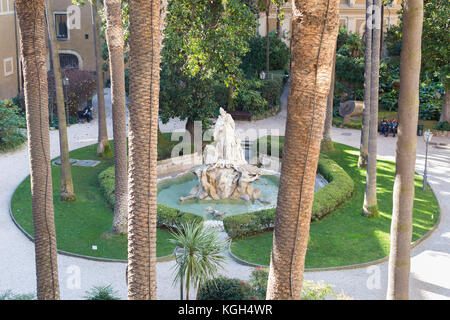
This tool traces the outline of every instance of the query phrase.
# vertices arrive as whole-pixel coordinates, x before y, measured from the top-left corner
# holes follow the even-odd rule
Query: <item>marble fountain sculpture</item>
[[[261,191],[253,187],[251,183],[259,179],[262,173],[258,167],[248,164],[245,158],[240,139],[236,136],[235,129],[235,124],[230,114],[226,113],[221,107],[220,114],[217,120],[214,129],[214,143],[206,146],[203,153],[203,164],[195,167],[191,170],[198,179],[198,185],[191,190],[189,195],[179,198],[181,202],[189,199],[208,200],[222,200],[224,199],[252,201],[258,200],[264,203],[266,200],[261,197]],[[211,209],[211,213],[217,216],[220,214]]]

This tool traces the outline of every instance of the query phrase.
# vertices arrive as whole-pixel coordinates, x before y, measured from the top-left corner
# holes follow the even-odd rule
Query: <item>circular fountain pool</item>
[[[224,212],[226,216],[245,213],[255,211],[272,208],[276,206],[278,191],[279,177],[274,175],[262,175],[259,180],[252,182],[253,187],[261,190],[261,198],[268,202],[262,202],[258,200],[254,201],[234,200],[201,200],[193,199],[180,202],[178,198],[188,195],[191,190],[198,184],[198,179],[193,173],[187,173],[173,178],[163,180],[158,183],[158,203],[177,209],[184,212],[188,212],[203,216],[206,219],[214,219],[212,215],[207,212],[207,208],[211,208],[220,212]],[[316,178],[316,191],[320,188],[327,184],[325,179],[319,175]]]

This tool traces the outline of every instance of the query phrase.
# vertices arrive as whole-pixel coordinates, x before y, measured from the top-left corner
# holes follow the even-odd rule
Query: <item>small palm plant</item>
[[[217,231],[209,228],[204,228],[203,223],[193,222],[181,224],[171,232],[173,239],[169,240],[179,248],[175,266],[176,270],[176,276],[173,283],[180,282],[184,284],[186,289],[186,300],[189,300],[189,293],[191,286],[197,286],[198,290],[202,282],[217,277],[219,272],[223,268],[222,264],[226,258],[223,254],[228,247],[228,241],[221,240]]]

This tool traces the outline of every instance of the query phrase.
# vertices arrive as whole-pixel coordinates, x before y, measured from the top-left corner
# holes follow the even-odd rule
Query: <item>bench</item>
[[[232,117],[235,120],[246,120],[251,121],[251,116],[252,116],[251,112],[247,111],[228,111],[228,112]]]

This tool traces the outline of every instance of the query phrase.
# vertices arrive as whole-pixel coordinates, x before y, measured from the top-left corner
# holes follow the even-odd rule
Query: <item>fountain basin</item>
[[[198,179],[193,173],[189,172],[177,176],[173,178],[164,179],[158,183],[158,204],[162,204],[177,209],[184,212],[188,212],[202,216],[208,220],[215,219],[212,214],[208,213],[208,209],[213,209],[225,214],[225,216],[250,212],[272,208],[276,207],[279,182],[279,176],[264,174],[257,180],[251,183],[254,188],[261,190],[261,200],[247,201],[241,199],[235,200],[228,199],[220,200],[204,200],[192,199],[179,202],[179,198],[184,196],[198,184]],[[319,174],[316,177],[315,192],[327,184],[326,180]]]

